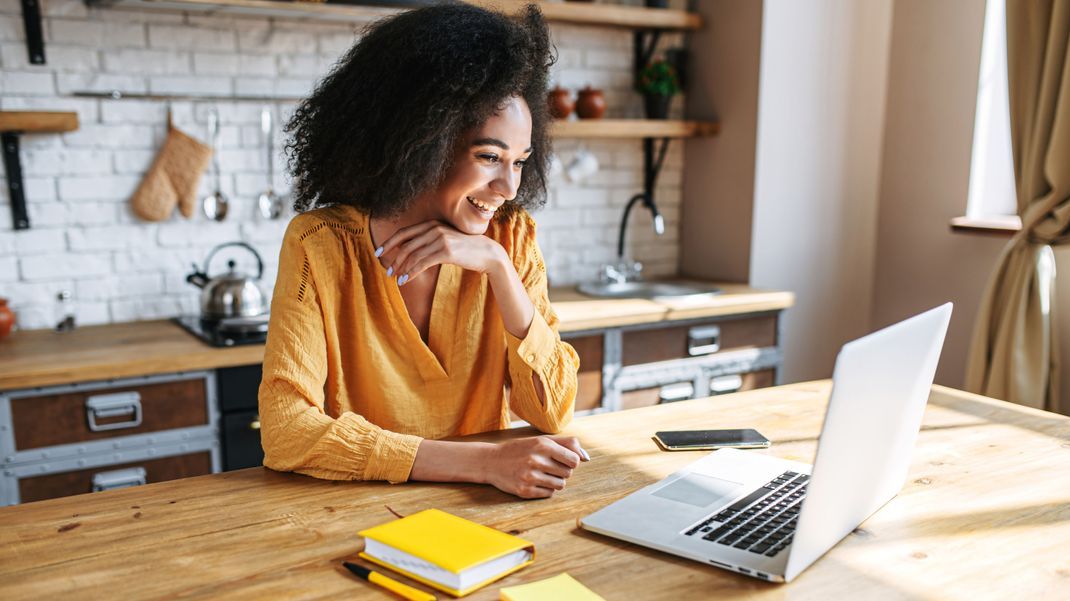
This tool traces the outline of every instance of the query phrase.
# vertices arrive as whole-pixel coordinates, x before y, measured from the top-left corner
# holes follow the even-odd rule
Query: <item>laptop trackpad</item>
[[[691,473],[655,491],[652,495],[700,507],[706,507],[720,500],[727,500],[733,497],[743,484],[705,475]]]

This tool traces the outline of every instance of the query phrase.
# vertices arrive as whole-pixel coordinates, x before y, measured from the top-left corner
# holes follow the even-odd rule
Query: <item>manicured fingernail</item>
[[[375,249],[375,257],[380,257],[384,251],[384,247],[380,246],[379,247]]]
[[[585,450],[581,447],[580,451],[585,461],[590,461],[591,459],[589,455],[586,450]]]
[[[388,277],[392,276],[393,272],[393,267],[391,266],[387,268],[386,274]]]
[[[409,278],[409,274],[405,274],[401,276],[400,276],[398,280],[398,286],[403,285],[407,282]]]

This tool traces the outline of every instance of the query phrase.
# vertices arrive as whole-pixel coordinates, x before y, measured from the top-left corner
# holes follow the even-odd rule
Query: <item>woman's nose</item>
[[[511,164],[503,164],[497,176],[491,184],[492,189],[506,201],[511,200],[516,196],[521,177],[521,172],[517,169],[513,169]]]

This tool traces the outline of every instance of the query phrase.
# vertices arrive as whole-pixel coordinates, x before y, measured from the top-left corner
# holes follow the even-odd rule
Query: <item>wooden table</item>
[[[1070,418],[934,386],[906,485],[897,497],[788,586],[766,583],[579,530],[576,519],[697,459],[701,453],[664,453],[649,439],[654,430],[678,428],[756,427],[774,441],[770,454],[811,461],[829,390],[828,382],[814,382],[577,419],[567,432],[580,437],[594,460],[577,470],[566,489],[548,500],[522,501],[483,485],[330,482],[258,468],[0,509],[0,599],[393,599],[379,589],[351,577],[340,565],[363,546],[356,531],[433,506],[534,541],[538,555],[535,564],[467,598],[498,599],[498,589],[567,572],[608,600],[763,598],[767,599],[1067,599],[1070,595]],[[483,436],[489,439],[523,435],[525,430]]]

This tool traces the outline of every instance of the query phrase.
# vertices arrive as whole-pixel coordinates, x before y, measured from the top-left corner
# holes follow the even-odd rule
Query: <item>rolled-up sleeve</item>
[[[557,329],[558,319],[549,301],[547,279],[543,258],[535,237],[535,222],[525,213],[520,211],[513,225],[512,238],[512,257],[519,276],[535,308],[533,319],[526,336],[521,339],[506,332],[510,389],[509,406],[515,413],[540,431],[554,434],[567,426],[572,417],[576,395],[579,358],[572,346],[561,340]],[[534,386],[532,375],[539,377],[544,392],[545,403],[541,402]]]
[[[325,410],[325,385],[327,378],[327,347],[323,316],[316,290],[314,270],[300,236],[312,225],[300,215],[292,221],[285,235],[279,261],[279,270],[271,305],[271,315],[261,383],[258,396],[265,466],[278,471],[292,471],[323,479],[344,480],[383,480],[401,482],[408,480],[421,438],[385,430],[352,411],[332,418]]]

